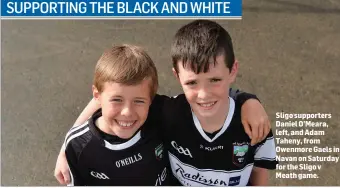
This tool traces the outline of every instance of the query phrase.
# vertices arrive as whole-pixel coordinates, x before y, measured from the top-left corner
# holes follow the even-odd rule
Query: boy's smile
[[[202,109],[204,109],[209,110],[213,108],[213,104],[214,105],[218,102],[216,101],[212,102],[206,102],[196,103],[202,107]]]
[[[123,127],[124,128],[128,128],[132,126],[136,121],[137,120],[133,121],[127,121],[119,120],[115,119],[116,123]]]
[[[98,127],[103,131],[109,134],[116,135],[121,138],[125,138],[126,139],[132,137],[137,130],[143,125],[147,118],[149,107],[151,103],[150,94],[150,79],[147,79],[136,85],[126,85],[117,83],[109,82],[105,82],[103,92],[99,93],[94,87],[94,95],[97,100],[100,104],[102,109],[102,116],[98,120]]]
[[[237,69],[237,63],[235,63],[233,67],[231,73],[224,63],[224,55],[220,55],[216,57],[216,62],[215,66],[211,62],[209,69],[206,73],[202,72],[198,74],[191,70],[189,64],[183,67],[183,62],[180,61],[178,64],[178,73],[174,72],[177,76],[181,84],[186,97],[193,111],[200,121],[203,119],[207,121],[214,120],[218,122],[224,120],[227,115],[229,107],[229,87],[231,83],[235,80]]]

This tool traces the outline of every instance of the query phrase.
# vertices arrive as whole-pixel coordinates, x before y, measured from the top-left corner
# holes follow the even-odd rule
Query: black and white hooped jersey
[[[277,162],[275,159],[276,155],[275,149],[275,145],[272,132],[270,132],[265,140],[254,146],[250,145],[251,140],[245,132],[242,124],[240,115],[241,109],[239,102],[235,103],[233,99],[229,97],[230,103],[229,112],[222,128],[214,135],[210,137],[203,130],[198,119],[193,113],[184,95],[183,94],[171,99],[163,99],[165,102],[163,110],[166,132],[166,141],[169,152],[169,158],[173,175],[175,176],[179,185],[192,186],[208,186],[212,185],[221,186],[246,186],[249,182],[250,175],[254,166],[269,169],[275,169]]]
[[[127,185],[130,186],[140,186],[169,185],[169,173],[168,157],[164,147],[162,138],[159,129],[154,126],[159,126],[156,121],[149,118],[137,133],[130,139],[126,142],[118,144],[113,144],[103,139],[94,123],[96,119],[102,115],[100,109],[84,124],[80,126],[74,127],[69,131],[65,139],[66,155],[70,168],[73,185],[102,186]]]

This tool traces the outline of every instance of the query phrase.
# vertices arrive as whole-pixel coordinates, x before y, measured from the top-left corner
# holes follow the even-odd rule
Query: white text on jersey
[[[203,149],[207,151],[222,150],[223,150],[224,146],[223,145],[211,147],[207,147],[207,146],[200,145],[200,149]]]
[[[228,171],[217,169],[213,169],[209,168],[201,169],[182,162],[174,155],[169,152],[169,158],[173,175],[177,178],[182,185],[187,186],[213,186],[211,185],[219,186],[238,185],[242,186],[246,186],[248,182],[253,166],[252,163],[247,165],[242,169]]]
[[[141,160],[142,160],[142,156],[139,152],[137,155],[134,155],[130,157],[120,160],[116,161],[116,163],[115,163],[118,168],[132,164]]]
[[[179,147],[175,141],[172,141],[171,144],[180,154],[188,155],[192,158],[193,158],[188,148],[184,148],[180,146]]]
[[[98,172],[91,171],[90,174],[94,177],[100,179],[105,179],[103,180],[108,179],[110,178],[105,174],[103,173],[98,173]]]
[[[159,173],[157,176],[156,182],[155,186],[161,186],[163,181],[165,180],[167,175],[167,171],[166,166],[162,172],[161,171],[161,176]]]

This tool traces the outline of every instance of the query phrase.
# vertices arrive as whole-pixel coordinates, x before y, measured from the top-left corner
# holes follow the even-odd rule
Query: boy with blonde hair
[[[96,65],[92,90],[95,102],[101,107],[95,112],[87,122],[80,126],[72,128],[68,133],[65,140],[66,156],[71,171],[72,185],[100,186],[125,185],[168,185],[169,179],[167,168],[168,161],[163,150],[163,141],[160,133],[157,127],[160,123],[157,119],[156,111],[152,107],[151,103],[157,91],[158,85],[157,71],[151,59],[144,50],[138,47],[129,45],[124,45],[120,46],[116,46],[105,51]]]

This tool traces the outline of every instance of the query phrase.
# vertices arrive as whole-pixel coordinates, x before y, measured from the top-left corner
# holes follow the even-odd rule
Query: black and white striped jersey
[[[169,158],[173,175],[177,178],[177,184],[189,186],[207,186],[211,185],[222,186],[244,186],[248,184],[251,173],[254,166],[269,169],[275,169],[277,163],[275,159],[276,155],[275,149],[275,145],[272,132],[270,132],[266,139],[260,143],[254,146],[250,145],[251,140],[245,132],[241,120],[240,111],[241,113],[241,105],[238,101],[235,106],[234,99],[230,98],[229,112],[222,128],[210,137],[203,130],[198,119],[192,111],[184,95],[180,95],[175,98],[169,99],[165,98],[161,99],[165,101],[163,111],[166,135],[166,142],[169,152]]]
[[[102,186],[127,185],[130,186],[140,186],[169,185],[169,160],[163,144],[162,135],[159,133],[158,124],[152,117],[156,117],[152,111],[145,123],[137,133],[131,138],[125,142],[116,144],[111,143],[103,138],[99,130],[93,122],[102,115],[100,109],[84,124],[80,126],[74,127],[68,132],[65,140],[66,156],[71,172],[71,177],[73,185]]]

